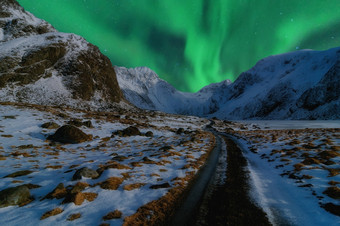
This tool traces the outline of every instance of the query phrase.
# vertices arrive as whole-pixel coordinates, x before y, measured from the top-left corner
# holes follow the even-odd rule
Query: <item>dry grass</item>
[[[132,184],[129,184],[124,186],[123,189],[126,190],[130,191],[136,189],[137,189],[145,185],[145,183],[136,183]]]
[[[109,212],[108,214],[103,217],[103,220],[107,220],[118,219],[122,217],[122,212],[118,210],[114,210],[113,212]]]
[[[340,188],[339,188],[335,186],[330,186],[332,187],[328,187],[323,193],[332,198],[335,199],[339,200],[340,198]]]
[[[98,183],[97,185],[98,185],[102,188],[108,190],[117,190],[120,185],[121,185],[124,180],[124,178],[118,177],[111,177],[109,178],[103,182]]]
[[[41,220],[45,219],[49,217],[57,215],[63,212],[63,209],[59,208],[56,208],[50,211],[46,211],[48,212],[44,213],[40,219]]]
[[[74,213],[76,214],[71,214],[67,219],[67,221],[73,221],[77,219],[81,218],[81,213]]]

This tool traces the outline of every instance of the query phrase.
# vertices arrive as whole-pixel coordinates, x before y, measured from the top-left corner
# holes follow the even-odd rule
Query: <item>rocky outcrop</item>
[[[67,105],[72,107],[89,108],[108,108],[121,101],[123,97],[117,81],[114,69],[109,59],[101,53],[97,47],[89,43],[81,37],[76,35],[57,32],[53,27],[46,22],[36,18],[31,14],[25,11],[16,1],[8,0],[1,3],[0,10],[0,95],[1,101],[7,101],[22,102],[45,105]]]

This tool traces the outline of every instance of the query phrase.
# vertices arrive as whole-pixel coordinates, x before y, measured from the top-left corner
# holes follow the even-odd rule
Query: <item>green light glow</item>
[[[240,73],[249,69],[259,60],[269,55],[283,53],[300,49],[316,49],[320,50],[340,46],[340,0],[334,0],[187,0],[55,0],[19,0],[18,2],[27,10],[39,17],[48,21],[60,31],[75,33],[84,37],[90,42],[100,47],[101,51],[110,58],[114,65],[130,67],[147,66],[154,70],[163,78],[179,89],[185,91],[196,91],[206,85],[228,79],[235,80]]]

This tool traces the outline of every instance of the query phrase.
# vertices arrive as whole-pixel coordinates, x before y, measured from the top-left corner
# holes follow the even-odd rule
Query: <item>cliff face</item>
[[[1,101],[8,101],[25,102],[37,104],[60,105],[68,105],[74,107],[108,107],[123,100],[123,96],[118,84],[113,66],[108,58],[102,54],[97,47],[89,43],[80,36],[58,32],[48,23],[35,17],[31,14],[27,12],[14,0],[4,0],[0,7],[0,95]]]

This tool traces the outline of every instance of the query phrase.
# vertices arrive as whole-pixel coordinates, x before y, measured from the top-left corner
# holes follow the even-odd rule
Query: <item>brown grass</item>
[[[51,192],[45,196],[45,198],[50,199],[54,199],[54,198],[58,199],[65,198],[68,193],[66,188],[65,188],[63,183],[59,183],[61,184],[58,184],[56,188]]]
[[[67,219],[67,221],[73,221],[80,218],[81,217],[81,213],[74,213],[76,214],[71,214]]]
[[[118,219],[122,217],[122,212],[116,209],[117,210],[112,211],[114,212],[109,212],[107,215],[103,216],[103,220],[107,221],[106,220]]]
[[[124,186],[123,188],[124,190],[128,190],[128,191],[136,189],[141,187],[145,185],[145,183],[135,183],[133,184],[129,184]]]
[[[54,166],[47,166],[44,168],[49,169],[60,169],[63,167],[60,165],[56,165]]]
[[[340,198],[340,188],[339,188],[335,186],[330,186],[332,187],[328,187],[323,193],[332,198],[335,199],[339,200]]]
[[[157,200],[152,201],[138,208],[137,212],[130,216],[124,218],[123,226],[146,225],[164,225],[170,218],[174,213],[177,207],[183,199],[186,192],[188,192],[192,182],[195,177],[195,174],[188,174],[178,182],[176,182],[176,186],[171,188],[166,194],[166,195]],[[204,163],[215,145],[215,137],[211,133],[205,132],[201,132],[210,138],[209,147],[206,154],[201,155],[199,159],[197,160],[197,164],[201,164]],[[160,176],[157,174],[152,174],[152,176]]]
[[[98,194],[94,193],[87,193],[77,192],[79,193],[69,194],[68,195],[63,202],[64,204],[67,203],[73,202],[76,205],[80,205],[86,200],[90,202],[94,201],[97,198]]]
[[[117,190],[120,185],[121,185],[124,180],[124,178],[118,177],[111,177],[109,178],[103,182],[98,183],[99,186],[104,189],[109,190]]]
[[[337,175],[340,174],[340,169],[339,168],[337,169],[327,168],[327,169],[329,172],[329,177],[332,177]]]
[[[49,217],[57,215],[63,212],[63,209],[59,208],[56,208],[50,211],[46,211],[48,212],[44,213],[40,219],[41,220],[45,219]]]

